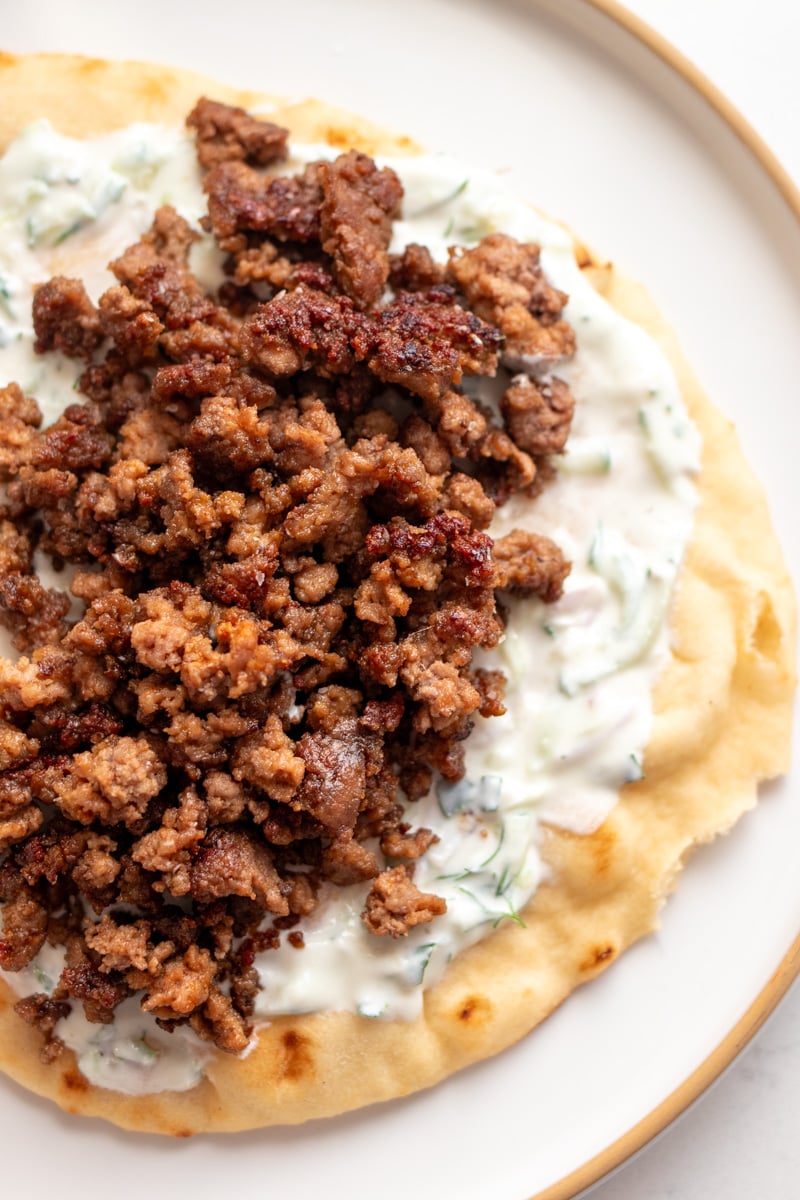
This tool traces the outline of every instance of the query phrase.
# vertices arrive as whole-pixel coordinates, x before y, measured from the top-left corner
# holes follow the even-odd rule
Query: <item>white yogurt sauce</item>
[[[132,1094],[147,1094],[168,1090],[187,1090],[202,1080],[204,1064],[211,1055],[210,1048],[185,1027],[178,1027],[172,1034],[162,1030],[149,1013],[143,1013],[136,997],[130,997],[116,1007],[113,1025],[90,1024],[84,1017],[82,1007],[76,1003],[69,1015],[58,1023],[57,1034],[75,1052],[79,1069],[95,1085]],[[65,949],[45,944],[34,961],[18,973],[0,972],[3,978],[22,996],[37,993],[52,994],[65,963]]]
[[[517,497],[497,513],[491,532],[496,536],[524,526],[554,538],[574,564],[560,602],[547,606],[537,600],[512,600],[505,642],[484,661],[502,666],[508,677],[506,716],[479,721],[467,745],[467,776],[460,785],[439,788],[409,809],[409,821],[433,829],[440,839],[416,865],[415,883],[447,900],[447,913],[398,941],[368,934],[360,918],[368,885],[327,889],[323,901],[303,926],[305,948],[288,945],[260,955],[257,1017],[343,1008],[374,1018],[413,1018],[421,1009],[423,987],[436,982],[453,956],[503,922],[516,921],[545,873],[536,845],[541,821],[588,834],[609,814],[623,783],[641,777],[643,752],[650,734],[652,686],[669,653],[667,616],[670,598],[692,526],[700,441],[684,407],[675,378],[657,347],[641,330],[615,313],[585,280],[575,262],[569,237],[510,193],[495,175],[471,171],[443,156],[387,160],[405,184],[404,217],[395,224],[393,251],[415,240],[444,262],[449,244],[471,245],[495,230],[541,245],[546,276],[571,297],[565,314],[578,335],[576,355],[553,370],[571,386],[577,402],[570,441],[556,480],[532,505]],[[169,202],[194,222],[205,210],[191,141],[182,133],[141,124],[86,143],[63,138],[39,121],[23,132],[0,163],[0,385],[13,379],[38,399],[49,422],[74,398],[75,363],[58,356],[34,357],[30,311],[32,285],[57,273],[82,277],[94,299],[113,281],[103,265],[147,229],[156,206]],[[190,1088],[200,1077],[205,1050],[191,1033],[163,1034],[133,998],[121,1006],[113,1026],[91,1026],[77,1006],[56,1031],[78,1054],[80,1068],[92,1082],[131,1093]],[[25,973],[3,975],[22,995],[41,989],[58,974],[57,951],[47,947]],[[193,249],[193,264],[209,287],[219,278],[219,265],[207,238]],[[326,146],[294,147],[289,169],[334,152]]]

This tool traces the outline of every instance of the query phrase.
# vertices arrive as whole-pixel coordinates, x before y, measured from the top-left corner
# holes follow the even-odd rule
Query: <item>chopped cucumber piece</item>
[[[662,625],[669,597],[669,588],[664,580],[649,576],[636,607],[611,635],[606,645],[595,653],[588,655],[563,669],[559,681],[560,689],[568,696],[573,696],[580,690],[636,663],[647,653],[655,640]]]
[[[479,865],[477,872],[482,873],[488,865],[494,861],[502,848],[505,840],[506,827],[504,822],[500,820],[497,843],[491,852]]]
[[[152,1066],[157,1060],[159,1056],[157,1051],[150,1047],[143,1036],[138,1038],[122,1038],[114,1044],[113,1051],[114,1057],[120,1060],[145,1067]]]
[[[33,249],[41,245],[56,246],[102,215],[110,205],[119,200],[126,188],[128,182],[117,174],[107,174],[98,179],[88,179],[81,188],[70,180],[54,181],[44,194],[33,200],[25,224],[28,246]]]
[[[619,597],[621,608],[621,620],[599,649],[567,664],[560,673],[559,686],[566,695],[573,696],[582,688],[599,681],[639,661],[651,647],[662,625],[669,597],[669,588],[666,581],[652,573],[641,556],[618,531],[611,529],[600,522],[589,553],[589,563]]]
[[[650,397],[639,410],[638,416],[646,451],[657,474],[666,485],[670,485],[678,476],[695,471],[699,468],[699,436],[695,427],[682,407],[677,408],[658,394],[651,392]]]
[[[606,474],[610,472],[612,464],[611,448],[605,439],[590,437],[570,439],[565,453],[553,456],[552,461],[559,471],[569,474]]]
[[[627,541],[622,534],[600,522],[589,552],[589,564],[619,596],[623,607],[623,623],[629,620],[640,601],[648,574],[647,568],[642,558]]]
[[[41,986],[44,992],[51,996],[55,986],[54,981],[48,972],[45,971],[37,962],[32,963],[32,971],[37,981]]]
[[[379,1019],[387,1013],[388,1008],[388,1004],[374,1001],[365,1001],[358,1005],[358,1014],[369,1019]]]
[[[470,811],[493,812],[498,810],[502,789],[502,777],[498,775],[483,775],[477,785],[472,780],[465,778],[455,783],[450,783],[440,779],[436,786],[437,801],[444,816],[450,817],[460,812]]]
[[[502,790],[502,777],[498,775],[485,775],[481,777],[478,789],[478,807],[483,812],[491,813],[496,812],[499,808]]]
[[[152,181],[157,172],[165,162],[164,153],[143,135],[141,139],[126,147],[111,164],[113,170],[124,176],[140,188],[146,188]]]
[[[466,778],[454,783],[449,783],[443,779],[439,780],[436,786],[436,796],[441,811],[444,816],[449,817],[473,807],[474,797],[477,790],[475,784],[470,780]]]

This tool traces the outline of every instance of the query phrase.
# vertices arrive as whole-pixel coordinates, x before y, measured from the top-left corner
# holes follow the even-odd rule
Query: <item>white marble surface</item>
[[[592,1200],[793,1200],[800,1195],[800,986],[795,985],[756,1040],[709,1092],[686,1115],[612,1177],[590,1190]],[[800,77],[797,72],[797,56],[800,49],[800,5],[791,0],[685,0],[628,0],[627,6],[663,34],[714,81],[765,139],[796,181],[800,183]]]

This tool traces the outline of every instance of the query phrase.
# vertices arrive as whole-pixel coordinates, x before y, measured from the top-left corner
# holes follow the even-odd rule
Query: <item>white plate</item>
[[[621,27],[579,1],[454,4],[453,0],[296,1],[273,8],[241,0],[177,2],[138,0],[134,18],[102,0],[81,0],[79,11],[59,0],[40,0],[3,15],[7,50],[55,50],[141,58],[155,57],[245,85],[297,95],[315,92],[471,161],[510,172],[519,192],[570,223],[585,239],[645,281],[676,328],[710,395],[737,421],[751,460],[769,486],[775,517],[793,572],[800,562],[798,436],[800,227],[764,169],[698,92]],[[666,910],[662,930],[624,955],[603,977],[578,992],[523,1044],[427,1093],[341,1119],[295,1129],[178,1143],[119,1133],[99,1123],[68,1118],[4,1080],[0,1084],[5,1188],[24,1187],[26,1196],[75,1195],[107,1175],[118,1200],[138,1198],[148,1177],[161,1192],[190,1190],[197,1200],[257,1190],[272,1195],[362,1196],[518,1200],[536,1193],[557,1200],[598,1176],[694,1096],[698,1078],[724,1065],[742,1031],[767,1009],[782,984],[767,985],[786,958],[800,920],[800,879],[796,867],[800,809],[785,783],[766,789],[762,804],[727,838],[697,854]],[[629,1132],[655,1109],[661,1114],[633,1135]],[[726,1048],[703,1068],[721,1042]]]

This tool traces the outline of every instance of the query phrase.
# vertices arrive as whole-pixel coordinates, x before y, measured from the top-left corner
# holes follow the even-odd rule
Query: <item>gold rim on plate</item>
[[[605,1149],[556,1183],[537,1193],[530,1200],[571,1200],[622,1165],[682,1115],[731,1064],[764,1024],[800,973],[800,937],[799,933],[781,963],[742,1017],[703,1062],[666,1098],[635,1125]],[[770,179],[794,216],[800,221],[800,190],[766,143],[739,111],[704,73],[680,51],[646,22],[616,0],[579,0],[580,4],[593,9],[632,36],[688,84],[725,123]]]

